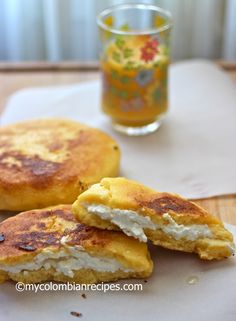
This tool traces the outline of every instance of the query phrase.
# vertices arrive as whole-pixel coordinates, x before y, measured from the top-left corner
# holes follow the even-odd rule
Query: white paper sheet
[[[154,134],[144,137],[127,137],[113,131],[108,120],[100,111],[99,103],[100,87],[99,81],[70,86],[52,87],[22,90],[11,97],[1,120],[2,125],[26,119],[44,117],[65,117],[77,120],[100,128],[115,137],[121,147],[122,155],[121,175],[137,180],[161,191],[172,191],[193,199],[225,194],[236,193],[236,146],[235,142],[236,136],[236,86],[223,71],[217,68],[215,64],[202,61],[192,61],[173,65],[170,71],[170,112],[162,127]]]
[[[17,293],[13,284],[9,282],[0,286],[0,321],[49,321],[56,320],[65,321],[77,319],[70,315],[70,311],[76,311],[83,314],[81,321],[116,321],[120,320],[125,321],[198,321],[236,321],[236,257],[217,262],[210,262],[202,261],[195,255],[165,250],[152,246],[151,252],[155,267],[152,277],[148,279],[146,284],[143,280],[122,281],[118,283],[141,283],[144,291],[136,292],[76,292],[41,292],[37,293],[27,292]],[[190,285],[187,281],[191,276],[198,277],[199,281],[195,284]],[[226,225],[233,233],[236,240],[236,227]],[[87,299],[81,297],[81,293],[86,293]]]

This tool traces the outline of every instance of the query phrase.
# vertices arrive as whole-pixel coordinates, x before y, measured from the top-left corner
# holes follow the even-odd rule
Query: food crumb
[[[86,294],[84,293],[80,296],[82,296],[82,298],[86,299]]]
[[[72,311],[69,313],[73,316],[78,317],[82,317],[82,313],[74,311]]]
[[[144,280],[144,283],[147,283],[147,280]]]
[[[193,285],[197,284],[199,281],[199,277],[194,275],[193,276],[189,276],[186,281],[188,284]]]

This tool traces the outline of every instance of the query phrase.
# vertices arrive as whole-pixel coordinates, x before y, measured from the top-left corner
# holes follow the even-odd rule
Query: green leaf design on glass
[[[122,82],[120,83],[127,84],[129,83],[129,77],[127,76],[122,76],[124,77],[121,77],[120,81]]]
[[[153,93],[153,97],[154,101],[159,102],[161,99],[162,93],[160,88],[159,87],[155,89]]]
[[[123,49],[125,42],[125,41],[121,36],[117,36],[115,42],[116,46],[120,49]]]
[[[117,71],[112,70],[111,73],[112,80],[113,79],[118,79],[118,75]]]
[[[122,62],[121,61],[121,56],[119,52],[113,52],[112,56],[114,61],[116,61],[118,63]]]
[[[134,98],[136,98],[140,96],[140,93],[137,91],[133,93]]]
[[[137,68],[136,67],[135,62],[133,61],[127,61],[127,63],[125,65],[125,69],[129,70]]]
[[[129,31],[130,29],[129,24],[127,23],[125,24],[123,24],[120,28],[121,31]]]
[[[169,54],[169,48],[163,45],[162,54],[168,56]]]
[[[112,86],[111,89],[112,94],[116,95],[117,93],[117,89],[116,88]]]
[[[167,77],[166,77],[162,80],[162,84],[164,88],[167,86]]]
[[[119,96],[122,98],[127,99],[128,97],[128,93],[125,91],[121,91],[120,93],[119,91]]]
[[[129,58],[133,56],[133,50],[129,48],[125,48],[123,54],[124,54],[124,58]]]

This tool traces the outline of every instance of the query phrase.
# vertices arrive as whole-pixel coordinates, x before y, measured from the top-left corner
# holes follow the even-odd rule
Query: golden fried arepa
[[[42,119],[29,121],[15,124],[0,128],[0,210],[5,210],[20,211],[46,207],[59,204],[70,204],[75,200],[77,196],[91,184],[98,182],[102,178],[109,175],[113,176],[117,175],[119,166],[120,154],[119,149],[115,141],[110,137],[101,131],[76,122],[60,119]]]
[[[158,192],[136,182],[123,178],[103,178],[101,182],[92,186],[78,197],[77,201],[72,205],[72,210],[78,220],[87,225],[110,230],[121,230],[126,234],[144,242],[150,239],[155,245],[159,245],[169,249],[197,253],[203,259],[209,260],[216,259],[220,259],[231,256],[234,252],[233,236],[227,231],[221,221],[196,204],[185,199],[176,194]]]
[[[86,226],[77,222],[71,211],[71,205],[62,205],[45,209],[33,210],[19,214],[0,223],[0,280],[1,282],[11,279],[18,282],[33,283],[52,280],[64,282],[89,283],[94,283],[102,281],[109,281],[127,278],[140,278],[149,276],[151,274],[153,265],[146,244],[127,236],[121,232],[117,231],[108,231]]]

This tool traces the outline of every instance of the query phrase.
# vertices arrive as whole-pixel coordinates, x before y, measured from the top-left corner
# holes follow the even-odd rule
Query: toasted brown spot
[[[87,184],[86,184],[81,181],[78,182],[81,192],[82,191],[83,191],[87,189],[88,188]]]
[[[16,237],[15,246],[24,249],[21,247],[26,245],[30,247],[37,248],[39,248],[51,245],[55,245],[59,244],[61,236],[59,233],[55,232],[48,232],[35,231],[28,233],[18,234]]]
[[[51,210],[50,213],[54,215],[61,216],[59,217],[64,217],[65,213],[66,214],[64,210],[60,209],[54,209],[56,210]],[[48,216],[48,214],[47,210],[46,213],[47,215],[45,216]]]
[[[41,229],[45,229],[46,228],[46,224],[42,222],[38,222],[37,225],[38,228]]]
[[[139,202],[140,205],[147,208],[154,210],[157,214],[163,214],[169,211],[173,211],[177,213],[184,213],[199,214],[200,212],[199,208],[194,204],[188,201],[181,198],[179,198],[173,195],[167,195],[163,194],[163,196],[154,199],[146,202]]]
[[[0,155],[0,171],[3,173],[7,173],[8,170],[10,175],[11,172],[11,177],[13,177],[15,181],[23,175],[28,178],[29,184],[35,188],[43,188],[47,187],[54,177],[59,171],[62,166],[62,164],[55,162],[44,160],[37,155],[33,156],[28,156],[15,152],[6,152],[1,154]],[[12,187],[7,175],[5,180],[3,175],[0,179],[1,184],[7,189],[11,189]],[[8,161],[9,157],[15,161],[10,163]]]
[[[36,247],[28,245],[29,244],[19,244],[18,247],[19,249],[27,251],[35,251],[36,249]]]
[[[84,131],[85,130],[79,130],[77,136],[73,139],[71,139],[67,141],[68,147],[69,150],[75,148],[76,148],[80,145],[83,145],[87,143],[89,139],[89,133]]]
[[[55,215],[59,217],[64,220],[77,223],[76,219],[75,219],[74,215],[72,215],[71,211],[62,209],[54,209],[49,212],[51,213],[44,216],[50,216]],[[69,208],[69,205],[68,206]]]
[[[37,155],[33,156],[27,156],[19,153],[13,152],[5,152],[0,155],[0,167],[5,168],[9,166],[8,162],[4,162],[9,158],[13,158],[16,162],[21,164],[20,166],[18,165],[13,164],[12,167],[13,167],[19,171],[27,170],[28,171],[35,176],[48,175],[54,174],[59,168],[60,167],[60,163],[49,161],[44,160],[40,158]]]
[[[44,119],[20,123],[0,128],[0,188],[2,196],[0,198],[0,207],[4,210],[11,210],[20,211],[24,209],[37,208],[42,208],[57,204],[71,204],[82,191],[86,189],[88,184],[92,184],[97,182],[104,176],[114,176],[118,170],[119,160],[119,152],[114,152],[113,147],[117,143],[106,134],[98,130],[79,123],[67,120],[51,119]],[[77,183],[81,179],[83,184]],[[24,195],[23,199],[18,195]]]
[[[48,145],[47,146],[49,150],[49,151],[54,152],[59,150],[63,148],[63,144],[59,142],[54,142]]]
[[[30,157],[21,156],[20,158],[18,155],[18,159],[22,161],[22,165],[32,173],[33,175],[38,176],[50,176],[56,172],[60,167],[60,163],[53,162],[51,161],[47,161],[39,158],[38,156]]]
[[[5,237],[3,233],[0,233],[0,242],[1,242],[5,241]]]
[[[89,240],[93,245],[97,245],[104,246],[106,243],[106,239],[105,234],[103,231],[93,227],[89,227],[85,225],[81,224],[77,224],[76,228],[66,233],[69,235],[69,239],[67,243],[69,245],[82,244],[84,241]],[[99,232],[99,235],[95,234]]]
[[[4,233],[5,240],[0,247],[0,256],[11,255],[15,256],[25,254],[21,252],[25,251],[32,252],[36,250],[39,251],[48,247],[58,249],[64,245],[60,242],[65,235],[67,239],[66,243],[73,246],[76,245],[86,248],[98,245],[100,247],[105,247],[111,240],[110,234],[105,230],[101,230],[97,228],[86,226],[77,222],[71,211],[71,205],[64,205],[45,210],[35,210],[22,213],[14,217],[8,219],[0,223],[0,230],[3,235]],[[40,228],[40,224],[46,225],[44,229]]]

